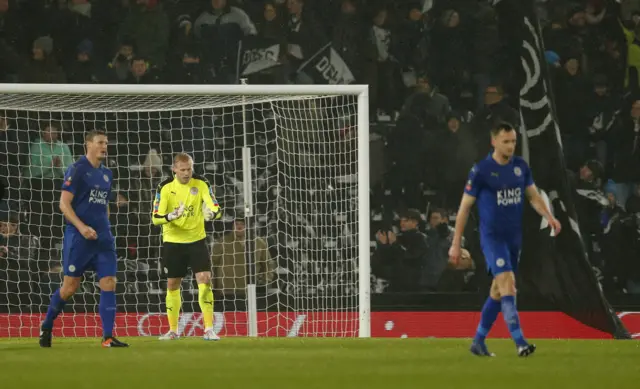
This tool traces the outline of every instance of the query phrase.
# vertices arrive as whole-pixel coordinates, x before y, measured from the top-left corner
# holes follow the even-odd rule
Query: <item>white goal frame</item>
[[[359,288],[358,303],[359,307],[358,336],[365,339],[371,336],[370,250],[369,151],[369,97],[367,85],[249,85],[245,84],[231,85],[113,85],[91,84],[0,84],[0,94],[26,95],[30,94],[45,95],[98,95],[102,96],[115,95],[152,95],[201,96],[225,95],[238,96],[244,101],[244,97],[266,95],[288,95],[294,98],[298,96],[357,96],[357,125],[358,169],[357,178],[358,212],[358,279]],[[256,302],[255,285],[252,292],[249,284],[247,294],[249,336],[257,336]],[[250,157],[249,150],[245,147],[243,151],[243,174],[249,173],[246,164]],[[246,194],[251,192],[251,182],[245,179],[243,185]],[[247,196],[248,201],[245,205],[245,211],[252,213],[251,196]],[[245,107],[243,103],[243,118],[245,114]]]

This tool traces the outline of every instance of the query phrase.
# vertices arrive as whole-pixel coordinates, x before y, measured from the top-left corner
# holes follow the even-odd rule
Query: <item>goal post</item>
[[[9,198],[0,208],[9,218],[0,220],[13,234],[5,264],[0,257],[0,337],[35,336],[50,295],[60,283],[62,217],[56,207],[62,161],[83,155],[83,133],[94,128],[106,129],[111,146],[105,164],[115,172],[112,200],[115,210],[114,227],[119,258],[117,335],[158,335],[165,329],[163,276],[159,263],[160,248],[159,231],[145,223],[149,195],[165,175],[170,175],[170,158],[179,151],[194,153],[196,172],[209,180],[224,211],[224,218],[208,227],[216,294],[215,329],[223,336],[329,336],[370,337],[369,122],[367,85],[126,85],[0,84],[0,131],[8,151],[6,169],[0,170],[0,177],[8,186]],[[88,277],[59,320],[58,336],[93,336],[99,329],[97,280]],[[186,278],[182,286],[184,304],[179,329],[185,335],[196,335],[201,327],[193,278]]]

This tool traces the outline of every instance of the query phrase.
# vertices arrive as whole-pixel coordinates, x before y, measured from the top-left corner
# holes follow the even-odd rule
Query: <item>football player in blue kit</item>
[[[517,270],[522,239],[522,225],[523,209],[526,197],[538,214],[545,218],[556,234],[560,232],[561,225],[554,217],[536,188],[528,165],[522,158],[514,155],[516,144],[516,132],[510,124],[502,123],[491,131],[491,141],[494,152],[473,166],[469,175],[456,219],[455,233],[449,253],[452,260],[456,263],[461,259],[461,240],[472,205],[477,202],[480,222],[480,241],[488,269],[493,277],[490,294],[483,307],[480,322],[470,350],[473,354],[481,356],[495,356],[487,350],[485,339],[501,310],[509,331],[516,345],[518,355],[524,357],[532,354],[537,347],[526,340],[521,329],[516,304],[515,274]]]
[[[62,311],[67,301],[74,295],[80,284],[81,278],[86,271],[92,270],[96,272],[101,291],[100,295],[99,310],[103,331],[102,347],[129,347],[112,336],[116,313],[116,298],[115,294],[117,261],[114,238],[109,221],[109,202],[113,179],[112,172],[101,163],[106,157],[108,138],[102,130],[92,130],[85,136],[86,154],[67,168],[64,178],[60,199],[60,209],[66,220],[63,244],[63,265],[64,277],[62,287],[54,292],[45,318],[41,326],[39,343],[41,347],[51,347],[53,323],[56,318]]]

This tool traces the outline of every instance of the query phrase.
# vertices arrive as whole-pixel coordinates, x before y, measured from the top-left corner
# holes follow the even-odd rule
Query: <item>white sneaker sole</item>
[[[180,339],[179,335],[178,337],[172,337],[174,338],[166,337],[159,337],[158,340],[163,341],[167,341],[178,340]]]

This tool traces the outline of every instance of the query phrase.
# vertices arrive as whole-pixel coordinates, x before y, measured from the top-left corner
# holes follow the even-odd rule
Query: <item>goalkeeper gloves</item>
[[[219,219],[221,216],[220,207],[216,207],[217,211],[215,212],[209,208],[206,204],[207,203],[203,203],[202,207],[202,211],[204,216],[205,221],[211,221],[215,219]]]
[[[177,219],[181,217],[184,211],[185,207],[184,203],[182,202],[181,201],[179,207],[175,208],[174,211],[173,211],[165,216],[168,222],[169,221],[170,222]]]

